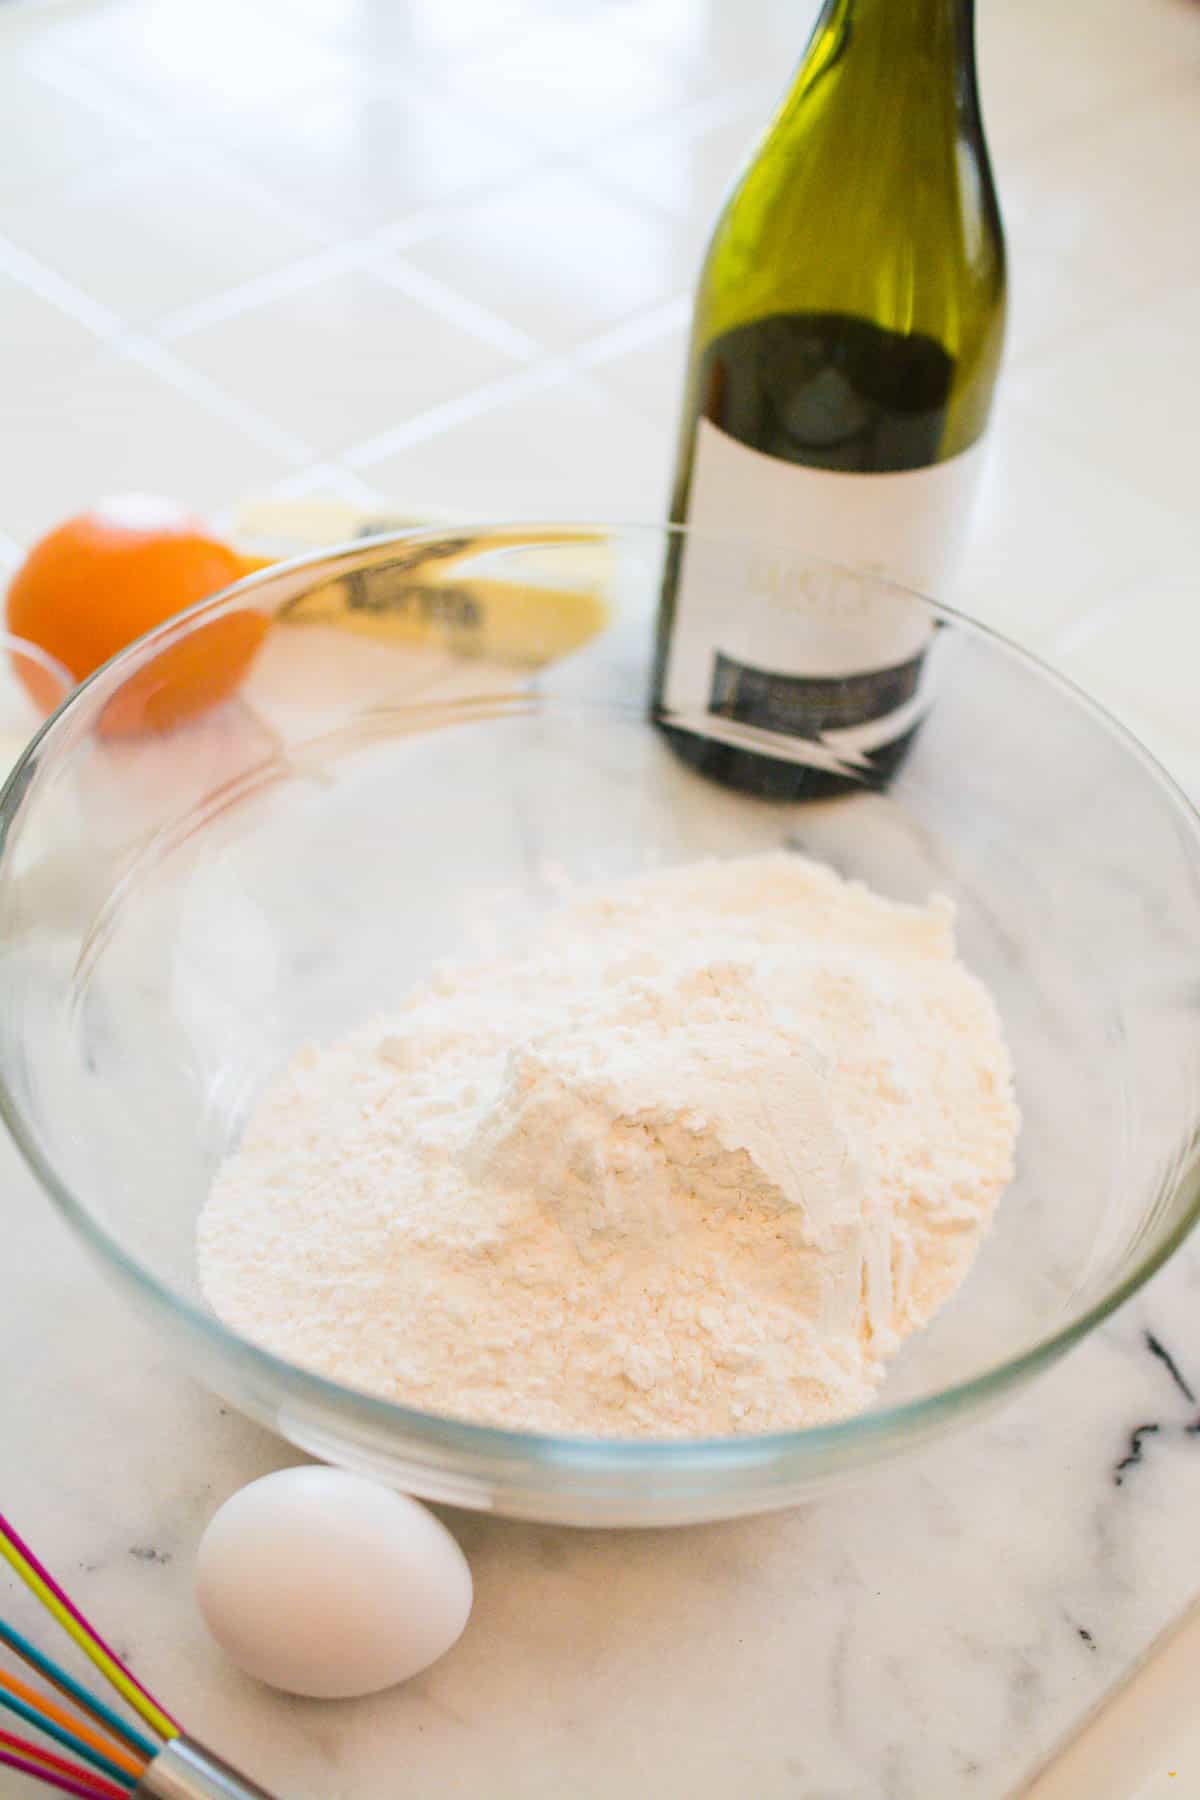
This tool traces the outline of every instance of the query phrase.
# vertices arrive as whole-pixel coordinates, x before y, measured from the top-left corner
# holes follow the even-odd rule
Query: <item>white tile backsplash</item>
[[[820,9],[820,0],[740,0],[736,8],[721,0],[621,0],[616,15],[620,29],[631,42],[645,44],[678,63],[688,63],[719,71],[721,87],[767,73],[781,88],[788,80]]]
[[[132,490],[148,490],[176,495],[203,511],[227,506],[248,488],[270,483],[289,466],[287,456],[252,439],[245,429],[140,362],[97,344],[82,357],[64,357],[27,385],[8,392],[3,413],[6,449],[0,500],[0,529],[25,542],[101,495]]]
[[[376,74],[369,78],[335,81],[305,97],[304,103],[264,113],[261,108],[244,108],[223,127],[222,145],[260,184],[318,219],[333,238],[370,232],[399,221],[419,207],[499,187],[529,167],[536,153],[522,135],[480,116],[477,109],[436,94],[418,93]]]
[[[514,357],[367,269],[344,272],[176,339],[174,347],[179,358],[213,378],[223,380],[251,404],[326,451],[339,451],[386,427],[393,419],[424,411],[508,371]]]
[[[550,16],[511,45],[454,63],[447,72],[450,89],[462,102],[520,131],[547,149],[567,150],[608,139],[641,121],[671,110],[719,87],[720,77],[715,67],[672,56],[669,46],[638,41],[624,28],[620,11],[600,4]]]
[[[511,42],[538,20],[539,7],[530,0],[417,0],[356,4],[341,0],[259,0],[265,15],[282,15],[328,45],[351,54],[363,68],[389,67],[406,72],[424,83],[441,82],[450,66]]]
[[[183,128],[219,134],[224,119],[250,108],[266,118],[285,105],[302,105],[305,94],[329,81],[334,72],[352,73],[355,62],[307,24],[301,8],[273,7],[255,0],[205,0],[202,6],[179,0],[109,0],[104,4],[74,6],[47,15],[42,43],[46,54],[91,74],[114,106],[122,103],[130,114],[173,133]]]
[[[139,133],[79,101],[45,78],[22,55],[0,56],[0,109],[5,149],[0,159],[0,196],[40,196],[44,205],[53,206],[55,196],[70,179],[92,168],[115,162],[144,142]]]
[[[514,184],[503,196],[485,201],[447,220],[444,230],[409,250],[407,259],[499,313],[547,347],[561,348],[692,286],[697,259],[692,243],[677,224],[659,218],[652,208],[616,193],[581,169],[555,167]]]
[[[98,301],[130,321],[143,321],[317,250],[324,239],[316,222],[250,184],[233,169],[214,165],[165,146],[145,146],[112,165],[103,165],[62,186],[51,202],[35,192],[0,195],[0,232]]]
[[[668,442],[673,439],[682,400],[689,331],[687,319],[682,319],[652,337],[625,347],[597,346],[601,353],[586,362],[593,383],[653,424]]]
[[[369,465],[370,480],[385,491],[419,503],[447,504],[485,519],[579,519],[641,523],[663,517],[668,473],[665,435],[610,395],[595,381],[563,377],[508,400]]]
[[[37,412],[45,386],[64,362],[81,359],[92,351],[96,335],[67,312],[49,302],[23,282],[6,275],[0,267],[0,388],[5,414],[19,405],[27,412]]]
[[[701,246],[706,240],[719,207],[754,142],[763,131],[779,95],[778,81],[758,82],[680,116],[665,125],[657,123],[633,130],[593,152],[592,165],[623,191],[692,226]]]

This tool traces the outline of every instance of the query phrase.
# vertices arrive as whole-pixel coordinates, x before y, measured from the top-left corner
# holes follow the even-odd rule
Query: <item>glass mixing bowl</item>
[[[23,1153],[66,1221],[199,1378],[303,1450],[437,1500],[545,1520],[623,1526],[721,1517],[793,1503],[950,1429],[1010,1395],[1105,1319],[1178,1246],[1198,1210],[1200,850],[1197,815],[1138,745],[1070,686],[995,635],[866,577],[753,547],[691,538],[686,552],[717,604],[718,648],[736,661],[747,611],[772,607],[790,658],[828,654],[828,632],[918,632],[922,724],[887,788],[871,788],[850,739],[770,739],[786,798],[747,795],[698,772],[647,718],[653,618],[672,539],[663,532],[514,527],[382,537],[264,572],[142,641],[83,686],[46,726],[0,796],[0,1105]],[[367,1396],[293,1366],[223,1328],[197,1291],[194,1219],[259,1087],[305,1038],[327,1038],[397,1001],[438,960],[531,925],[571,881],[792,845],[896,898],[954,897],[962,956],[995,992],[1013,1052],[1023,1117],[1018,1173],[962,1292],[899,1355],[872,1411],[829,1427],[702,1441],[615,1441],[485,1429]],[[266,622],[259,658],[237,698],[190,723],[169,723],[221,644],[221,620],[250,610]],[[677,725],[759,753],[767,740],[698,682],[673,690]],[[821,800],[794,796],[814,766],[847,774],[846,791]],[[138,715],[161,728],[131,736]]]

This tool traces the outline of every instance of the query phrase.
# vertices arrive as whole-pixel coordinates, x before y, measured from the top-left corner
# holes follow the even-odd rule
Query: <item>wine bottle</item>
[[[698,286],[671,519],[761,548],[739,566],[703,538],[677,538],[667,559],[659,618],[652,712],[681,754],[713,777],[757,793],[809,798],[888,781],[919,724],[931,612],[878,579],[938,598],[968,521],[1005,329],[1005,254],[1002,227],[978,103],[971,0],[826,0],[792,87],[718,217]]]

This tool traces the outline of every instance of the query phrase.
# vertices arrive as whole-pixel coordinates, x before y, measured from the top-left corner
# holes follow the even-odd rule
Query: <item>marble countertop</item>
[[[748,1522],[644,1533],[578,1532],[447,1512],[475,1570],[477,1604],[465,1636],[445,1660],[401,1690],[360,1702],[321,1704],[282,1698],[241,1679],[209,1641],[192,1600],[191,1564],[201,1530],[219,1503],[249,1478],[299,1459],[285,1446],[239,1419],[174,1368],[102,1284],[6,1147],[0,1153],[7,1225],[1,1326],[7,1351],[5,1508],[116,1647],[190,1730],[289,1800],[488,1794],[490,1800],[653,1794],[661,1800],[775,1800],[995,1800],[1022,1792],[1033,1772],[1177,1615],[1200,1584],[1200,1436],[1196,1435],[1200,1366],[1194,1322],[1200,1279],[1200,1245],[1186,1250],[1117,1318],[996,1418],[825,1502]],[[1053,1800],[1102,1800],[1134,1791],[1092,1783],[1053,1793]],[[0,1775],[0,1794],[19,1800],[21,1781]]]

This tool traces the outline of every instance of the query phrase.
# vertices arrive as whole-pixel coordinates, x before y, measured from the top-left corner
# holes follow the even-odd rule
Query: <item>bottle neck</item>
[[[894,51],[908,50],[971,35],[973,28],[974,0],[826,0],[817,29],[829,26],[842,30],[853,30],[859,38],[890,47]]]
[[[824,69],[837,62],[847,77],[878,95],[904,88],[937,84],[928,97],[936,103],[938,93],[951,92],[959,109],[978,124],[974,37],[974,0],[826,0],[812,38],[807,64],[811,67],[814,57]]]

